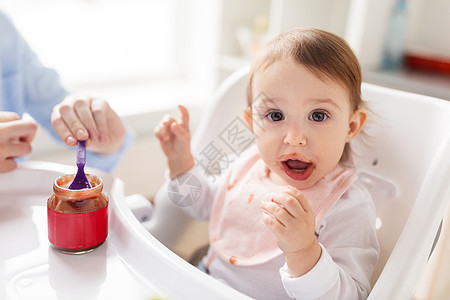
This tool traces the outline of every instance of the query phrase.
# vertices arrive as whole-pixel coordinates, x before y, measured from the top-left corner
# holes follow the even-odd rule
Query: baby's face
[[[253,94],[255,98],[252,105],[252,125],[256,138],[256,142],[262,158],[270,170],[269,176],[272,181],[281,185],[289,185],[302,189],[310,187],[335,168],[339,161],[343,152],[345,144],[353,137],[355,127],[353,112],[351,108],[348,94],[342,86],[335,82],[326,78],[320,79],[303,66],[288,60],[283,60],[274,63],[263,72],[256,75],[253,82]]]

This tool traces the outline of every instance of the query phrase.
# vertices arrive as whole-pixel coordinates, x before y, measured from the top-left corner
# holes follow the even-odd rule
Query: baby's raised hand
[[[155,136],[159,139],[161,147],[167,158],[170,171],[170,177],[173,179],[187,171],[194,166],[194,160],[190,148],[189,112],[183,105],[178,105],[181,115],[181,120],[179,121],[170,116],[165,116],[155,129],[154,132]]]

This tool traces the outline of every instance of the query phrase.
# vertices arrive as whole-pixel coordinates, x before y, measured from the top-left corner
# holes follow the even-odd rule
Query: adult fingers
[[[85,106],[89,100],[85,97],[75,96],[68,96],[59,106],[59,113],[65,124],[72,134],[73,137],[77,140],[86,140],[89,138],[89,134],[85,126],[77,113],[76,109],[77,107],[80,111],[80,107]]]
[[[0,159],[0,173],[5,173],[14,170],[16,167],[17,169],[17,164],[15,160],[12,158],[8,158],[4,159]]]
[[[3,122],[8,122],[18,120],[20,120],[20,116],[16,113],[14,112],[4,111],[0,111],[0,123]]]
[[[96,103],[92,98],[84,97],[77,97],[72,101],[72,106],[77,116],[84,128],[80,130],[86,130],[89,139],[94,140],[98,138],[99,134],[95,119],[94,121],[93,110],[92,111],[91,106],[95,107]]]
[[[19,140],[21,142],[31,143],[34,139],[37,131],[38,126],[35,122],[34,120],[32,121],[22,121],[22,126],[25,128],[23,133],[20,135]]]
[[[96,98],[92,100],[90,109],[92,113],[95,124],[98,131],[98,140],[103,143],[107,142],[108,138],[108,133],[109,133],[108,129],[107,114],[112,110],[107,101],[100,98]]]
[[[14,121],[0,123],[0,141],[13,141],[30,142],[33,140],[37,130],[37,124],[33,121],[16,120]]]
[[[32,150],[31,144],[27,142],[26,142],[15,141],[10,143],[2,144],[0,148],[0,157],[3,158],[11,158],[24,156],[30,154]]]
[[[54,107],[52,113],[51,117],[52,125],[55,130],[63,141],[69,146],[75,146],[78,140],[84,140],[88,139],[88,133],[79,119],[72,106],[72,102],[65,100]]]

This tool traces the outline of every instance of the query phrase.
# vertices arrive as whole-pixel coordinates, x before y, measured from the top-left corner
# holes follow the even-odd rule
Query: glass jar
[[[91,251],[102,244],[106,239],[108,232],[108,198],[103,192],[103,183],[101,179],[92,175],[86,175],[92,188],[77,190],[72,190],[68,188],[76,175],[72,174],[58,177],[53,184],[53,195],[47,200],[48,233],[48,237],[51,244],[55,249],[65,252],[75,254],[85,253]]]

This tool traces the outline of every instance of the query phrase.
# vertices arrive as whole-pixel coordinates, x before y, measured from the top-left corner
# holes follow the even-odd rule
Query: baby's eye
[[[268,119],[275,122],[284,120],[285,118],[285,117],[282,112],[277,111],[273,111],[275,112],[269,112],[266,116]]]
[[[311,113],[309,117],[309,120],[316,122],[322,122],[326,120],[329,117],[326,112],[320,111],[315,111]]]

